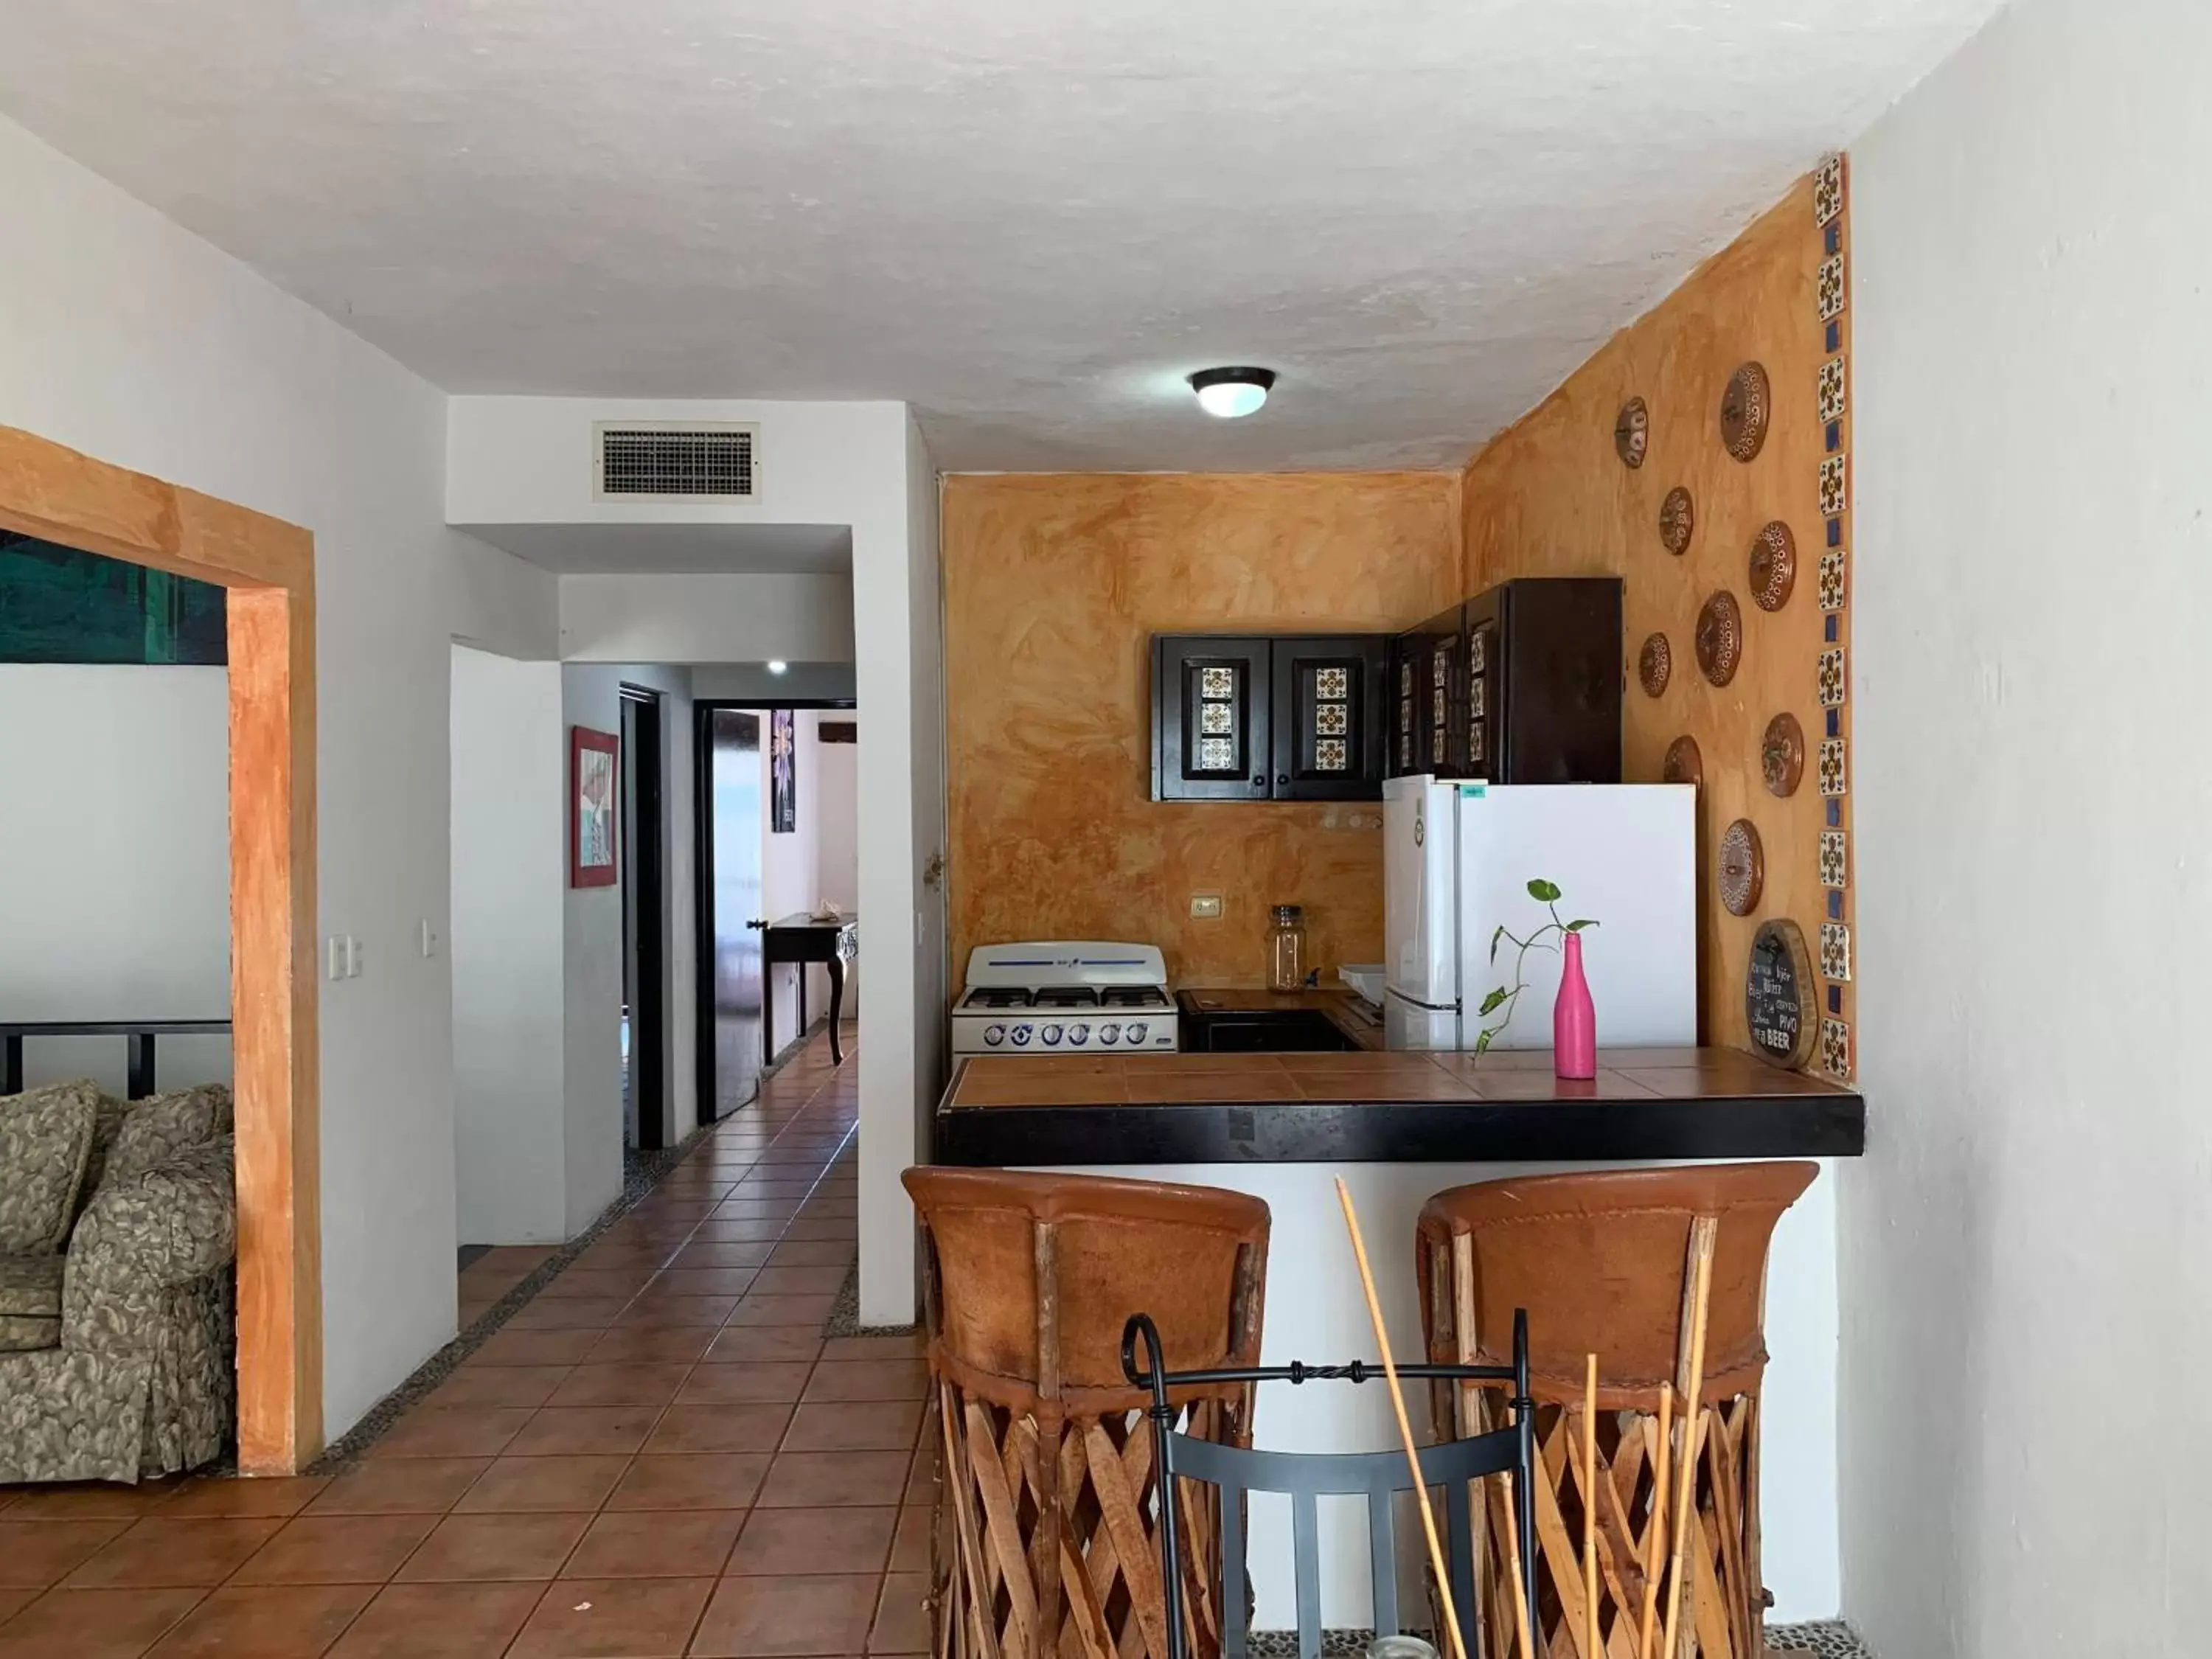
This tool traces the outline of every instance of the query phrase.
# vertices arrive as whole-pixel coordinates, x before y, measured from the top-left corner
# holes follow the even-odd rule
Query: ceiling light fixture
[[[1263,405],[1277,378],[1273,370],[1252,367],[1223,367],[1200,371],[1188,376],[1188,382],[1203,409],[1211,415],[1222,418],[1237,418],[1253,414]]]
[[[765,665],[769,674],[781,676],[787,672],[788,666],[787,661],[781,659],[772,659]]]

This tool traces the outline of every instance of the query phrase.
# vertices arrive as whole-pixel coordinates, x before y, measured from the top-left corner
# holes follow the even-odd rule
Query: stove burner
[[[1165,999],[1157,988],[1146,987],[1132,988],[1106,988],[1099,999],[1104,1006],[1120,1008],[1158,1008],[1167,1006]]]
[[[972,1008],[994,1010],[1030,1006],[1031,1002],[1030,992],[1020,988],[982,988],[970,990],[965,1000],[966,1006]]]
[[[1032,1000],[1033,1006],[1042,1008],[1070,1008],[1097,1006],[1098,994],[1091,988],[1085,986],[1041,988],[1035,992]]]

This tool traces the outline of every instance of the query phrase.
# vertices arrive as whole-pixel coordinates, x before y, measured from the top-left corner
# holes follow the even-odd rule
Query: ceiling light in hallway
[[[1256,412],[1264,404],[1277,377],[1273,370],[1248,367],[1226,367],[1202,370],[1189,376],[1189,383],[1201,406],[1210,414],[1221,418],[1238,418]]]
[[[766,665],[768,672],[774,675],[782,675],[787,672],[788,665],[787,661],[781,659],[769,660]]]

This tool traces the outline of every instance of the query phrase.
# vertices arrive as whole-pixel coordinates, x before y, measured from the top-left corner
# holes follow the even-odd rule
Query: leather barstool
[[[926,1319],[944,1465],[933,1583],[935,1653],[968,1659],[1169,1659],[1153,1501],[1148,1397],[1127,1385],[1120,1364],[1122,1326],[1132,1313],[1149,1313],[1160,1331],[1169,1370],[1251,1366],[1259,1363],[1269,1224],[1267,1205],[1241,1193],[1144,1182],[975,1170],[910,1168],[902,1176],[923,1229]],[[1190,1565],[1183,1591],[1188,1650],[1194,1656],[1220,1652],[1220,1610],[1214,1605],[1218,1516],[1188,1489],[1180,1512]],[[1229,1386],[1183,1399],[1182,1432],[1249,1446],[1252,1391]]]
[[[1549,1659],[1587,1659],[1581,1554],[1584,1508],[1580,1466],[1586,1355],[1599,1360],[1596,1494],[1601,1647],[1607,1655],[1638,1654],[1648,1565],[1657,1564],[1662,1611],[1668,1536],[1653,1534],[1661,1385],[1674,1382],[1677,1402],[1667,1505],[1673,1508],[1686,1432],[1681,1407],[1691,1380],[1690,1282],[1696,1250],[1709,1236],[1711,1263],[1692,1511],[1674,1659],[1756,1659],[1764,1652],[1758,1475],[1765,1261],[1775,1223],[1819,1172],[1811,1162],[1771,1162],[1535,1176],[1459,1187],[1432,1197],[1419,1219],[1419,1267],[1425,1339],[1433,1360],[1495,1364],[1510,1352],[1513,1309],[1528,1309],[1540,1469],[1536,1492],[1540,1620]],[[1455,1401],[1448,1388],[1431,1396],[1438,1432],[1468,1433],[1500,1419],[1498,1401],[1472,1389]],[[1507,1590],[1502,1547],[1488,1550],[1482,1574],[1486,1629],[1493,1632],[1492,1659],[1505,1659]],[[1504,1537],[1503,1506],[1493,1501],[1490,1534]]]

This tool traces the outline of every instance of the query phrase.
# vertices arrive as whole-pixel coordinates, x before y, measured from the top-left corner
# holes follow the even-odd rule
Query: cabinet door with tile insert
[[[1378,799],[1384,766],[1385,677],[1390,641],[1383,635],[1278,636],[1273,641],[1273,795],[1284,799]]]
[[[1153,639],[1152,703],[1154,722],[1152,798],[1156,799],[1266,799],[1271,793],[1271,650],[1267,636],[1158,635]]]
[[[1392,749],[1386,775],[1424,774],[1452,779],[1467,774],[1468,726],[1465,711],[1468,689],[1467,642],[1462,607],[1455,606],[1396,638],[1392,651],[1393,688]]]

